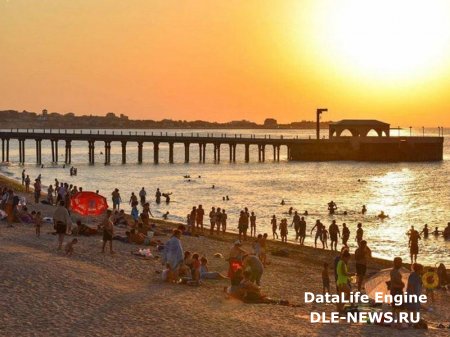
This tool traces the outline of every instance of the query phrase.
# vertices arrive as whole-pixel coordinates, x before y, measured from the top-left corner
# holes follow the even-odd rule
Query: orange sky
[[[327,107],[330,111],[323,116],[325,120],[347,118],[376,118],[398,125],[433,126],[450,124],[450,51],[450,4],[444,0],[406,1],[400,6],[390,6],[388,1],[366,2],[365,8],[359,0],[285,0],[281,1],[255,0],[235,1],[107,0],[0,0],[0,109],[39,111],[46,108],[50,111],[103,115],[108,112],[123,113],[133,118],[161,119],[166,118],[193,120],[198,119],[224,121],[246,119],[262,122],[266,117],[273,117],[282,122],[314,119],[316,107]]]

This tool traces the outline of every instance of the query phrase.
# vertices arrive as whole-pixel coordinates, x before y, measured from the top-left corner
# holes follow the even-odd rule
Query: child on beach
[[[40,230],[42,223],[42,216],[40,211],[38,211],[34,217],[34,221],[36,233],[37,238],[38,237],[40,237]]]
[[[324,296],[326,293],[330,293],[330,281],[328,271],[328,267],[329,267],[328,263],[324,263],[322,273],[323,292]]]
[[[74,245],[77,244],[78,240],[75,238],[68,242],[65,247],[65,251],[66,255],[71,256],[73,254],[74,250]]]

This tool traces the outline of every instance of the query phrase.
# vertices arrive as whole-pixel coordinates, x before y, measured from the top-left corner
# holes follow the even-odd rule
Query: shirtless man
[[[201,204],[200,204],[197,209],[196,216],[196,228],[198,229],[200,228],[203,232],[203,226],[204,210]]]
[[[250,218],[251,235],[253,237],[257,236],[256,235],[256,216],[254,212],[251,212]]]
[[[300,224],[300,220],[301,222],[300,216],[299,216],[297,211],[294,212],[293,220],[291,224],[291,228],[293,225],[296,233],[296,240],[298,240],[300,235],[299,236]]]
[[[419,252],[419,246],[418,242],[421,238],[420,235],[417,230],[414,229],[414,226],[412,226],[410,231],[409,234],[409,240],[408,245],[410,249],[410,252],[411,264],[417,262],[417,256]]]
[[[333,220],[329,227],[329,232],[331,244],[330,250],[337,250],[338,235],[339,236],[341,236],[339,228],[335,220]]]
[[[316,223],[313,228],[312,227],[310,234],[311,232],[311,235],[315,228],[316,229],[315,242],[314,240],[315,246],[316,249],[317,247],[317,241],[319,238],[322,243],[323,247],[325,247],[324,244],[323,237],[322,239],[322,234],[324,227],[324,225],[319,221],[321,220],[316,220]]]
[[[304,241],[306,237],[306,222],[304,217],[301,217],[301,219],[299,223],[299,243],[300,245],[304,245]]]
[[[210,224],[210,231],[211,235],[213,234],[215,225],[216,223],[216,212],[215,207],[212,207],[210,213],[209,212]]]

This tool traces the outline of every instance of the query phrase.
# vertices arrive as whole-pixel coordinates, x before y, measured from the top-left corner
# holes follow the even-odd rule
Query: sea
[[[245,207],[255,212],[257,219],[257,232],[271,234],[270,217],[275,214],[278,220],[286,217],[291,225],[292,217],[287,213],[290,207],[302,213],[307,210],[309,214],[306,218],[308,235],[304,243],[312,246],[314,237],[308,234],[318,218],[327,226],[335,219],[340,227],[345,222],[351,230],[350,245],[352,251],[356,246],[355,237],[357,222],[363,223],[364,235],[374,256],[389,259],[399,255],[409,262],[408,230],[413,226],[420,231],[426,223],[432,232],[436,226],[441,232],[450,220],[450,137],[445,133],[443,162],[417,163],[381,163],[348,161],[336,162],[288,162],[286,147],[281,147],[280,162],[273,162],[272,146],[266,147],[266,162],[258,162],[257,146],[250,146],[250,163],[244,162],[244,146],[237,145],[236,163],[230,163],[228,145],[221,146],[221,163],[214,163],[212,144],[206,147],[206,163],[199,163],[199,150],[196,144],[190,146],[190,163],[184,163],[184,144],[175,144],[173,165],[168,163],[169,151],[168,144],[161,143],[159,165],[153,164],[153,145],[144,143],[142,164],[137,163],[137,144],[129,142],[127,146],[127,164],[121,164],[121,143],[112,143],[110,166],[104,166],[104,144],[97,141],[95,151],[95,165],[88,165],[88,142],[72,142],[72,164],[64,166],[64,141],[59,142],[59,164],[51,164],[50,141],[42,141],[42,158],[44,167],[36,166],[35,143],[31,140],[26,142],[26,162],[24,166],[19,165],[18,141],[10,141],[10,163],[0,165],[0,173],[18,180],[24,168],[33,180],[40,174],[44,185],[53,184],[55,178],[62,182],[82,186],[84,190],[98,191],[111,202],[111,193],[116,187],[120,191],[123,209],[130,211],[129,199],[132,192],[137,193],[144,186],[151,201],[151,211],[156,218],[169,211],[169,219],[184,222],[193,205],[202,204],[207,213],[212,206],[224,208],[228,214],[228,231],[237,231],[238,214]],[[192,134],[237,137],[256,137],[315,138],[315,130],[190,130],[121,130],[125,133]],[[431,265],[442,263],[450,266],[450,241],[432,235],[427,239],[421,238],[418,261]],[[392,135],[438,136],[438,129],[406,129],[392,130]],[[157,187],[164,193],[172,193],[170,203],[155,204],[154,195]],[[66,132],[118,133],[117,130],[71,130]],[[327,205],[332,200],[339,206],[335,215],[328,215]],[[295,243],[295,230],[289,226],[289,240]],[[69,176],[70,165],[77,168],[77,176]],[[382,211],[390,217],[382,221],[376,217]],[[362,216],[361,209],[364,204],[368,212]],[[328,135],[328,130],[321,130],[322,135]]]

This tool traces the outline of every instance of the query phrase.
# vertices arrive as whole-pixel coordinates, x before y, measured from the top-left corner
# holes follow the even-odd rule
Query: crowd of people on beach
[[[121,206],[122,200],[119,189],[115,188],[111,194],[113,208],[106,211],[100,222],[94,228],[77,220],[74,227],[70,207],[72,197],[83,189],[72,184],[63,183],[55,179],[54,186],[49,184],[46,197],[41,200],[42,180],[40,174],[35,180],[33,187],[34,202],[56,206],[51,219],[57,239],[57,250],[63,250],[64,239],[67,234],[73,236],[65,246],[64,251],[67,256],[73,255],[79,236],[102,235],[101,253],[105,253],[108,246],[110,254],[114,253],[113,240],[144,246],[153,246],[161,253],[163,269],[161,273],[163,281],[193,285],[199,285],[204,281],[210,279],[229,279],[230,285],[224,289],[228,296],[237,298],[250,303],[269,303],[288,304],[288,301],[271,299],[263,294],[261,288],[264,271],[268,264],[267,257],[268,233],[258,233],[256,213],[245,207],[240,212],[237,224],[238,238],[232,245],[227,259],[228,269],[226,274],[208,269],[208,258],[197,253],[183,250],[181,239],[183,235],[195,236],[207,234],[212,235],[223,235],[228,229],[228,215],[225,209],[213,206],[207,215],[202,205],[194,206],[187,216],[187,225],[180,225],[172,232],[169,240],[163,242],[155,237],[166,235],[167,231],[151,223],[153,216],[144,186],[138,194],[132,193],[128,202],[132,208],[130,221]],[[314,234],[314,246],[338,251],[339,238],[343,246],[334,261],[324,263],[321,277],[324,293],[332,292],[330,285],[329,266],[333,267],[336,292],[347,296],[353,286],[359,291],[364,291],[364,285],[372,256],[372,251],[365,237],[362,223],[358,223],[355,238],[358,247],[353,253],[355,274],[350,272],[350,261],[352,257],[348,243],[351,235],[350,229],[345,222],[341,228],[334,219],[327,228],[318,218],[308,233]],[[406,292],[422,293],[423,274],[432,273],[438,281],[438,285],[433,288],[426,286],[428,295],[437,287],[447,287],[448,281],[445,265],[441,264],[436,270],[424,267],[416,262],[419,250],[418,243],[422,236],[427,239],[430,233],[427,224],[420,233],[413,227],[407,232],[412,269],[407,286],[403,282],[398,271],[403,262],[397,256],[394,260],[394,267],[390,274],[390,290],[392,294]],[[0,191],[0,210],[5,216],[8,224],[19,222],[34,224],[36,236],[40,237],[44,220],[40,211],[29,212],[25,201],[10,188],[2,187]],[[287,217],[282,217],[279,222],[275,214],[271,217],[272,239],[287,243],[288,229],[293,227],[296,241],[303,247],[308,232],[307,227],[308,211],[300,214],[291,207],[287,213],[293,218],[289,225]],[[160,203],[163,196],[169,204],[171,193],[162,193],[158,187],[155,193],[155,204]],[[450,222],[442,232],[436,228],[432,235],[442,235],[446,238],[450,238]],[[30,193],[30,179],[24,170],[22,176],[22,183],[25,187],[25,191]],[[327,206],[331,215],[337,210],[337,205],[331,201]],[[117,228],[125,228],[125,236],[115,232]],[[251,251],[247,250],[242,245],[250,242]],[[347,310],[341,302],[338,306],[339,311]],[[367,208],[363,205],[361,213],[366,214]],[[205,215],[209,220],[208,226],[204,222]],[[419,310],[411,306],[409,310]]]

